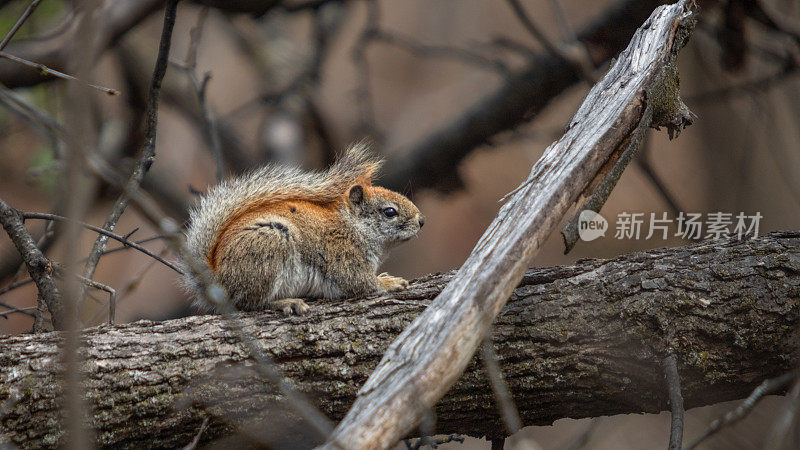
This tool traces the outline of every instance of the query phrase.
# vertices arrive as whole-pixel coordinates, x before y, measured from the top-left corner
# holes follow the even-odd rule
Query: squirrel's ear
[[[364,199],[364,190],[363,186],[359,185],[355,185],[350,188],[348,198],[349,196],[350,203],[356,205],[362,203]]]

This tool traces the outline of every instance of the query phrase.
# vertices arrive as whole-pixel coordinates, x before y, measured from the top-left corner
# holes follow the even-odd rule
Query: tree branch
[[[20,254],[26,266],[31,277],[37,286],[39,299],[44,301],[52,316],[53,326],[57,329],[62,329],[64,325],[64,308],[61,295],[51,275],[53,270],[51,263],[43,254],[30,234],[24,226],[21,214],[0,199],[0,221]]]
[[[680,130],[690,119],[688,110],[678,97],[675,58],[692,33],[694,22],[688,4],[684,1],[659,7],[633,36],[629,45],[602,80],[594,86],[570,122],[563,137],[549,146],[528,177],[510,196],[451,282],[428,309],[397,338],[384,356],[381,363],[360,391],[356,402],[324,446],[329,449],[340,447],[351,449],[388,448],[417,425],[426,410],[437,402],[460,376],[493,320],[502,308],[540,247],[612,154],[623,149],[642,121],[650,121],[644,113],[652,108],[652,126],[665,125],[671,130]]]
[[[785,232],[746,241],[713,241],[680,248],[655,250],[607,260],[584,260],[577,265],[529,270],[494,324],[492,338],[501,368],[524,425],[549,424],[558,419],[670,410],[660,363],[670,352],[675,355],[685,406],[689,408],[746,397],[762,380],[778,376],[797,367],[800,342],[797,329],[800,300],[800,232]],[[293,447],[313,446],[315,435],[308,426],[287,415],[284,400],[253,368],[246,349],[221,316],[196,316],[158,323],[147,321],[86,329],[84,334],[86,394],[94,411],[90,419],[102,446],[118,448],[173,447],[190,444],[207,416],[210,423],[201,440],[207,441],[238,430],[271,444],[290,430]],[[271,312],[243,314],[239,318],[296,387],[312,396],[329,417],[340,419],[390,343],[431,301],[454,276],[450,273],[416,280],[408,290],[389,297],[314,302],[308,317],[285,317]],[[54,447],[59,441],[60,394],[59,333],[0,337],[0,403],[21,396],[0,420],[0,433],[23,447]],[[482,362],[474,357],[463,376],[435,408],[437,432],[501,437],[507,435]]]

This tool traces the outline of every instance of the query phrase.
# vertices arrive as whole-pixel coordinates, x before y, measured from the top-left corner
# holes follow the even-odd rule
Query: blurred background
[[[642,0],[393,0],[209,1],[180,3],[168,68],[161,93],[156,158],[142,185],[169,215],[184,223],[199,194],[222,179],[274,160],[322,169],[351,142],[367,138],[388,162],[377,182],[410,195],[428,219],[420,237],[393,251],[382,270],[408,278],[458,268],[501,206],[500,199],[520,183],[548,145],[557,140],[591,86],[591,77],[600,77],[659,2]],[[569,264],[580,258],[604,258],[644,249],[688,244],[673,221],[681,213],[729,213],[735,215],[760,216],[758,233],[798,228],[800,217],[800,2],[793,0],[696,1],[702,9],[694,35],[678,59],[682,97],[698,119],[672,142],[663,131],[650,130],[637,158],[628,168],[601,212],[610,224],[605,237],[580,243],[566,256],[560,235],[551,235],[533,266]],[[120,91],[111,97],[96,89],[83,97],[98,153],[124,172],[129,172],[142,148],[145,107],[163,20],[163,0],[123,0],[96,2],[94,36],[97,56],[89,66],[76,67],[83,40],[72,0],[44,0],[2,51],[62,71],[78,70],[88,82]],[[64,123],[70,121],[69,83],[38,70],[0,58],[0,198],[24,212],[64,212],[58,178],[64,152],[41,117]],[[192,314],[173,270],[138,252],[126,248],[103,256],[93,278],[119,292],[115,321],[162,320]],[[542,448],[660,448],[666,446],[669,416],[662,414],[559,421],[552,427],[529,427],[505,445],[526,439]],[[6,235],[0,232],[0,311],[36,306],[36,292]],[[762,443],[781,398],[769,398],[745,421],[708,442],[706,448],[751,448]],[[171,261],[174,257],[133,207],[126,210],[115,230]],[[120,192],[100,183],[91,188],[91,204],[84,221],[101,227]],[[80,315],[87,326],[107,320],[107,294],[91,289]],[[690,439],[732,404],[695,409],[688,413],[686,437]],[[0,36],[10,30],[31,2],[0,0]],[[24,312],[0,316],[0,334],[18,334],[30,330],[33,318]],[[616,238],[617,219],[624,213],[643,213],[640,237]],[[647,239],[650,213],[673,219],[666,240],[659,232]],[[48,255],[61,255],[66,243],[56,235],[43,241]],[[84,231],[77,246],[86,257],[97,235]],[[31,219],[26,223],[36,239],[45,235],[46,222]],[[464,444],[446,444],[446,448],[489,448],[488,442],[470,439]],[[588,70],[589,76],[562,60],[566,53]]]

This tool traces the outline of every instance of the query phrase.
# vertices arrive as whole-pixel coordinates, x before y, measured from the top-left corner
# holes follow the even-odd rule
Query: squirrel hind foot
[[[407,288],[409,284],[409,282],[403,278],[390,275],[387,273],[381,273],[378,277],[379,282],[382,288],[388,292],[403,290]]]
[[[310,309],[303,299],[297,298],[285,298],[283,299],[275,300],[269,304],[271,309],[282,312],[286,315],[305,315]]]

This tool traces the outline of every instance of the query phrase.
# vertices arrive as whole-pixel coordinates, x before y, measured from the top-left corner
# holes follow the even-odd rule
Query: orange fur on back
[[[339,202],[328,202],[320,203],[297,200],[285,200],[276,202],[270,199],[263,199],[254,202],[242,208],[232,215],[222,228],[211,246],[207,261],[213,272],[218,270],[220,259],[220,250],[228,247],[236,234],[255,220],[267,216],[282,216],[287,217],[291,215],[304,216],[305,222],[309,220],[323,222],[330,221],[331,216],[335,215],[335,211],[338,207]]]

